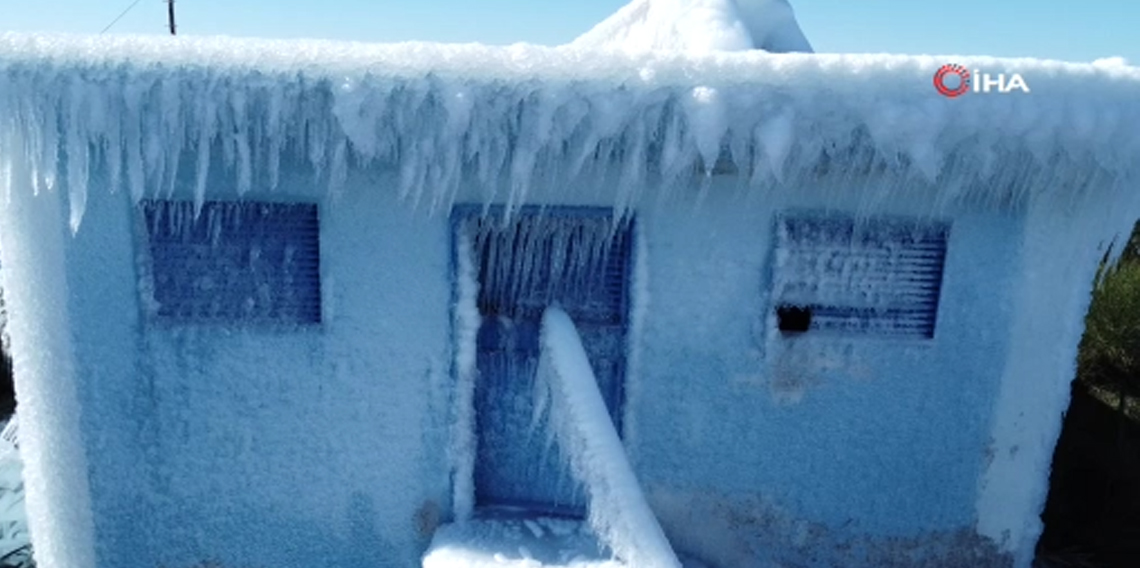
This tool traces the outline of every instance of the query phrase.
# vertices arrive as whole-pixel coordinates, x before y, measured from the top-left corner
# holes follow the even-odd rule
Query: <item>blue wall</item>
[[[676,546],[721,566],[759,566],[764,559],[856,566],[908,553],[902,548],[958,547],[964,555],[974,519],[978,479],[983,470],[993,406],[1002,375],[1011,306],[1010,280],[1017,268],[1021,224],[1017,216],[949,208],[937,217],[952,222],[935,338],[930,340],[804,336],[786,340],[773,333],[769,287],[774,214],[784,208],[836,207],[835,200],[809,192],[783,203],[764,203],[721,188],[696,207],[663,208],[641,217],[648,246],[647,307],[636,396],[630,400],[636,445],[632,452],[643,484]],[[886,207],[892,214],[928,216],[931,207],[919,201]],[[889,537],[900,543],[899,550],[858,550],[887,546]]]
[[[388,191],[350,191],[333,205],[299,176],[272,194],[250,195],[254,198],[310,200],[320,202],[325,321],[319,329],[265,330],[202,326],[182,328],[144,325],[139,303],[135,214],[128,195],[93,191],[80,234],[69,242],[71,302],[100,567],[186,567],[214,558],[229,566],[414,566],[439,520],[450,508],[450,482],[446,449],[449,435],[450,287],[446,278],[449,254],[446,222],[409,214]],[[372,181],[353,180],[361,189]]]
[[[450,238],[447,216],[414,212],[385,189],[390,179],[354,177],[336,199],[310,189],[307,176],[290,175],[280,191],[250,196],[320,202],[325,321],[319,330],[265,331],[218,328],[157,328],[143,323],[139,306],[135,215],[127,195],[93,191],[81,232],[69,245],[71,300],[100,564],[120,568],[189,565],[212,558],[234,566],[412,566],[437,524],[450,511],[449,445],[452,387]],[[717,566],[743,567],[769,560],[810,559],[821,567],[840,560],[852,566],[901,553],[898,546],[929,550],[972,533],[978,477],[983,469],[992,408],[1004,362],[1011,278],[1018,259],[1019,217],[949,208],[940,218],[953,221],[937,330],[933,340],[772,338],[768,292],[774,213],[837,203],[811,191],[780,202],[715,186],[701,196],[647,205],[637,212],[648,271],[632,291],[646,306],[627,389],[626,440],[645,489],[674,545]],[[930,208],[918,199],[888,207],[895,214],[926,214]]]

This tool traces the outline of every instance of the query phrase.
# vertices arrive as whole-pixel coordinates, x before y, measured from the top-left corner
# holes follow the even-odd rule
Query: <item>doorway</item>
[[[568,313],[578,328],[615,428],[619,433],[626,362],[632,221],[615,218],[611,209],[562,208],[558,209],[524,209],[505,222],[501,215],[461,209],[456,214],[456,235],[466,235],[480,287],[477,301],[482,320],[477,341],[477,377],[474,400],[477,451],[474,472],[475,506],[484,511],[507,510],[576,517],[585,514],[586,494],[570,473],[569,466],[545,421],[536,415],[535,377],[539,361],[541,317],[545,308],[556,303]]]

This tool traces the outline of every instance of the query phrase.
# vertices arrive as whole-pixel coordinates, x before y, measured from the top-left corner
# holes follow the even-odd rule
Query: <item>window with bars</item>
[[[949,224],[938,222],[920,222],[897,219],[856,219],[803,215],[778,218],[773,287],[777,325],[784,334],[818,332],[912,338],[930,338],[934,336],[949,230]]]
[[[321,323],[320,257],[318,208],[314,203],[206,202],[197,213],[192,201],[145,200],[140,205],[140,219],[145,225],[147,259],[144,265],[144,301],[152,318],[158,322],[185,323],[283,324],[305,325]]]

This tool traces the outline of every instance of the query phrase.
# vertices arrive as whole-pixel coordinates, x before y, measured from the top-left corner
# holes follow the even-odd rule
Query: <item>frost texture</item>
[[[461,186],[512,208],[586,187],[612,187],[613,204],[623,210],[637,205],[647,193],[692,186],[696,174],[736,170],[754,188],[796,188],[828,178],[879,203],[894,193],[937,188],[940,203],[975,195],[1002,205],[1053,190],[1081,196],[1088,188],[1136,179],[1140,140],[1133,134],[1140,123],[1140,70],[1127,66],[968,58],[956,62],[974,68],[1023,74],[1033,94],[971,95],[954,100],[935,95],[930,78],[945,59],[922,56],[775,55],[759,52],[686,55],[677,53],[607,54],[582,47],[400,45],[368,46],[347,43],[56,37],[0,34],[0,128],[26,134],[17,147],[0,147],[0,152],[26,164],[25,181],[38,190],[53,188],[65,172],[73,231],[83,219],[91,171],[106,172],[109,189],[128,188],[133,198],[171,193],[180,179],[190,177],[197,199],[276,188],[284,166],[303,166],[316,182],[337,193],[353,169],[371,168],[396,174],[396,190],[410,203],[436,211],[449,209]],[[233,183],[206,183],[219,163]]]
[[[625,568],[625,564],[599,555],[598,543],[581,522],[565,519],[544,518],[482,520],[442,527],[435,534],[422,563],[423,568],[535,568],[550,567],[573,568]]]
[[[773,291],[780,305],[805,307],[812,310],[811,329],[923,337],[933,337],[949,225],[939,223],[916,224],[885,218],[858,223],[849,218],[787,217],[778,224]]]
[[[454,490],[455,515],[460,521],[470,517],[474,507],[474,487],[473,474],[476,452],[474,394],[478,370],[477,365],[477,339],[482,320],[477,305],[479,287],[477,273],[473,260],[470,238],[462,234],[458,236],[456,261],[457,295],[453,313],[456,339],[455,367],[457,379],[453,450],[452,461],[455,469]]]
[[[562,449],[568,456],[574,476],[583,482],[588,494],[590,523],[604,543],[609,546],[617,557],[632,566],[652,568],[680,567],[681,565],[647,503],[610,418],[580,338],[570,317],[558,307],[550,307],[543,314],[542,351],[535,387],[546,393],[550,421]]]
[[[1140,71],[1119,61],[1079,64],[977,57],[953,61],[972,69],[1021,74],[1033,89],[1031,95],[968,95],[954,101],[934,95],[930,77],[946,58],[893,56],[777,55],[755,52],[690,55],[676,53],[600,54],[582,47],[370,46],[342,43],[133,38],[71,38],[0,34],[0,187],[6,200],[0,216],[5,292],[28,312],[12,312],[13,343],[26,422],[29,519],[46,567],[84,568],[94,564],[87,487],[78,427],[66,308],[51,302],[68,297],[58,226],[80,227],[96,174],[102,191],[126,190],[135,199],[169,194],[187,177],[198,201],[274,190],[285,171],[310,173],[315,182],[338,192],[353,169],[393,172],[399,184],[370,184],[354,190],[395,191],[420,207],[446,211],[462,188],[513,207],[539,200],[566,202],[591,187],[624,211],[718,172],[735,172],[751,190],[785,194],[820,184],[879,205],[907,192],[931,197],[931,208],[967,199],[996,208],[1029,204],[1032,234],[1088,238],[1081,248],[1114,231],[1126,233],[1140,210],[1134,196],[1140,180]],[[1014,341],[1030,351],[1014,351],[996,414],[994,456],[979,498],[979,530],[1010,549],[1031,553],[1046,486],[1049,450],[1056,437],[1087,290],[1074,284],[1068,297],[1032,277],[1066,269],[1075,282],[1091,279],[1095,258],[1084,275],[1059,263],[1086,258],[1076,247],[1061,254],[1044,241],[1033,244],[1024,278],[1037,292],[1020,300]],[[1112,204],[1113,210],[1066,228],[1051,224],[1059,212],[1084,212],[1090,203]],[[54,211],[53,198],[32,204],[23,193],[61,191],[71,211]],[[1064,347],[1041,358],[1041,335]],[[1023,481],[1027,468],[1040,473],[1034,483]],[[1060,296],[1068,317],[1054,317]]]
[[[463,233],[470,236],[473,247],[483,256],[483,289],[479,300],[484,310],[510,317],[532,317],[537,321],[546,307],[553,301],[562,301],[576,316],[588,318],[591,323],[611,323],[620,317],[621,285],[622,235],[618,230],[621,220],[607,216],[527,215],[505,229],[493,218],[469,218],[462,228]]]
[[[479,434],[479,466],[476,470],[476,489],[487,502],[534,504],[563,512],[585,510],[584,491],[573,479],[555,447],[550,429],[540,428],[546,400],[530,396],[540,353],[539,335],[542,315],[547,306],[558,302],[576,321],[593,364],[596,378],[612,414],[617,412],[625,349],[624,337],[627,234],[620,221],[601,210],[545,213],[529,210],[505,226],[497,216],[468,216],[458,224],[458,231],[469,237],[480,265],[478,306],[486,321],[479,340],[480,389],[476,392],[476,408],[481,410]]]
[[[571,43],[576,47],[613,48],[635,51],[670,50],[682,52],[735,51],[758,49],[774,53],[813,52],[812,48],[799,26],[788,0],[635,0]]]
[[[150,316],[169,321],[224,322],[238,321],[297,325],[321,322],[319,270],[318,216],[317,207],[309,204],[287,204],[212,202],[197,210],[188,202],[146,201],[142,207],[141,222],[146,224],[150,256],[143,265],[154,284],[145,286],[150,295],[144,302],[155,308]]]
[[[18,417],[14,414],[0,433],[0,557],[17,556],[14,552],[30,544],[24,500],[23,466],[18,447]]]
[[[1028,268],[1019,277],[1014,315],[1009,333],[1012,339],[997,400],[988,454],[992,457],[981,480],[977,502],[979,534],[989,537],[1014,554],[1016,567],[1030,566],[1042,528],[1040,513],[1046,501],[1053,453],[1060,434],[1063,412],[1070,406],[1070,382],[1076,374],[1077,353],[1091,296],[1091,286],[1102,258],[1094,252],[1111,245],[1118,256],[1140,212],[1140,191],[1101,200],[1075,218],[1056,215],[1062,204],[1043,205],[1028,212],[1023,264]],[[1114,229],[1119,236],[1115,243],[1099,240]]]
[[[9,310],[8,331],[10,335],[14,375],[20,378],[16,385],[21,420],[20,435],[29,530],[36,547],[36,565],[45,568],[95,568],[94,533],[88,478],[88,466],[79,424],[81,408],[77,393],[71,323],[66,303],[69,296],[66,276],[63,228],[66,222],[60,199],[37,198],[27,191],[12,191],[12,180],[22,177],[46,181],[45,176],[27,170],[27,165],[0,151],[0,181],[7,185],[0,190],[7,198],[0,209],[0,262],[4,267],[0,281]],[[0,132],[0,139],[10,145],[19,139],[15,132]]]

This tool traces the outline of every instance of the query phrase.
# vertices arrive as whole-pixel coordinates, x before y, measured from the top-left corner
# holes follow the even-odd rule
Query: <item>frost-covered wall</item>
[[[959,64],[1021,72],[1034,88],[1031,96],[938,97],[929,81],[942,58],[744,54],[617,56],[563,48],[70,38],[6,35],[0,37],[0,183],[5,191],[0,246],[11,303],[18,391],[25,409],[31,526],[44,568],[183,566],[213,557],[231,565],[413,565],[439,519],[467,509],[468,436],[452,422],[469,396],[453,382],[456,342],[448,210],[455,202],[609,205],[638,216],[636,308],[624,435],[632,463],[674,547],[727,567],[761,560],[879,565],[921,555],[955,565],[1028,561],[1047,478],[1045,468],[1063,410],[1088,282],[1104,241],[1129,228],[1138,215],[1140,73],[1132,67],[971,58]],[[141,317],[135,200],[167,196],[197,200],[248,198],[320,203],[324,321],[319,329],[156,328]],[[934,340],[783,340],[770,330],[773,216],[786,208],[822,208],[863,215],[890,213],[951,221],[951,238]]]
[[[156,324],[141,318],[138,261],[145,237],[136,234],[137,213],[126,194],[93,193],[79,234],[67,240],[69,305],[91,486],[98,566],[189,566],[212,558],[228,566],[304,566],[313,563],[345,567],[414,565],[440,519],[449,513],[451,493],[446,449],[450,434],[449,248],[446,222],[428,223],[399,206],[391,193],[355,191],[334,203],[287,173],[273,199],[320,202],[324,322],[318,328],[282,329]],[[91,180],[97,185],[105,178],[97,172]]]
[[[967,206],[943,210],[937,218],[952,222],[936,329],[934,339],[833,336],[782,338],[772,323],[773,215],[787,209],[857,210],[855,204],[831,200],[806,188],[805,194],[789,200],[750,199],[728,191],[708,196],[700,207],[665,210],[641,217],[648,247],[647,302],[635,399],[630,400],[637,441],[631,451],[649,498],[676,547],[720,566],[757,566],[766,561],[798,563],[808,566],[880,566],[911,562],[925,566],[1004,565],[999,549],[974,535],[976,483],[984,470],[995,400],[1001,385],[1014,297],[1013,278],[1021,259],[1022,214]],[[876,212],[922,218],[932,215],[927,196],[916,195],[910,202],[897,202]]]

